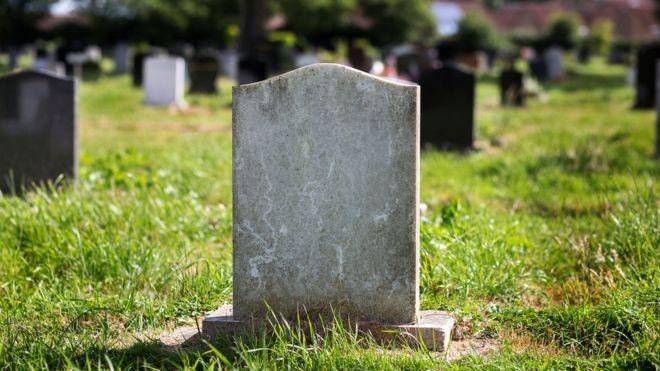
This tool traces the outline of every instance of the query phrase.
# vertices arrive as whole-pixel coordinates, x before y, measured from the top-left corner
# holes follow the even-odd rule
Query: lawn
[[[196,317],[231,300],[231,82],[223,80],[219,97],[189,96],[190,109],[182,111],[142,107],[142,93],[130,85],[129,77],[103,77],[99,81],[82,83],[79,90],[80,180],[77,189],[41,190],[22,198],[0,197],[0,368],[207,368],[226,367],[249,368],[379,369],[480,368],[495,369],[580,368],[657,369],[660,365],[660,260],[659,202],[655,187],[660,168],[653,155],[655,117],[652,111],[632,111],[633,90],[624,84],[625,69],[594,63],[588,66],[571,66],[566,80],[546,86],[544,95],[522,108],[500,108],[495,80],[487,75],[479,78],[477,115],[479,150],[469,154],[422,152],[421,201],[427,205],[421,225],[421,296],[423,309],[446,309],[457,317],[457,344],[474,341],[495,344],[496,349],[483,356],[468,356],[453,360],[416,349],[386,350],[368,341],[354,339],[350,331],[335,330],[322,342],[282,328],[271,335],[236,343],[220,342],[185,352],[167,352],[155,341],[158,335],[179,325],[194,325]]]

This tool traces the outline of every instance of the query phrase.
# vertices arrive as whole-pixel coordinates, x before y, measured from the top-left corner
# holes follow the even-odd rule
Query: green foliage
[[[331,37],[341,36],[341,33],[349,27],[350,21],[357,5],[357,0],[320,0],[316,1],[296,0],[278,0],[279,10],[283,12],[287,19],[287,28],[311,41],[322,40]]]
[[[566,49],[571,49],[576,46],[579,36],[580,19],[575,14],[562,14],[560,13],[553,16],[546,33],[546,42],[550,45],[556,45]]]
[[[609,52],[613,36],[613,28],[614,26],[612,22],[608,20],[599,20],[594,23],[589,32],[589,35],[584,39],[585,47],[592,53],[598,55],[605,55]]]
[[[459,23],[458,30],[454,37],[460,47],[469,50],[481,50],[497,48],[501,43],[501,41],[498,37],[496,32],[484,17],[477,13],[472,12],[467,14]]]
[[[0,43],[15,45],[22,45],[25,43],[33,41],[38,36],[37,21],[47,14],[49,7],[57,0],[0,0]]]
[[[240,1],[236,0],[108,0],[104,1],[86,0],[78,0],[84,12],[94,20],[94,33],[100,42],[110,42],[120,40],[145,41],[162,45],[167,45],[175,41],[184,40],[195,43],[223,44],[229,42],[229,29],[238,23]]]
[[[289,28],[309,41],[325,43],[334,38],[367,38],[373,45],[382,46],[432,39],[435,31],[434,24],[428,10],[428,0],[321,0],[317,1],[295,0],[278,0],[279,8],[286,16]],[[356,19],[362,19],[366,24],[356,23]]]
[[[428,42],[433,41],[436,31],[434,22],[429,12],[428,0],[359,0],[359,8],[367,18],[373,20],[373,27],[368,30],[367,36],[374,45],[379,46],[394,45],[409,42]]]

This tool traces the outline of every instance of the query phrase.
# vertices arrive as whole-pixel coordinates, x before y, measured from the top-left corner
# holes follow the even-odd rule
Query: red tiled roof
[[[579,15],[585,25],[590,26],[598,19],[607,19],[613,22],[615,37],[619,39],[638,41],[660,36],[660,26],[654,16],[655,5],[653,0],[621,0],[545,1],[513,3],[507,3],[497,10],[488,10],[477,0],[442,0],[454,3],[462,8],[466,12],[477,12],[482,14],[503,33],[528,33],[534,35],[542,34],[546,29],[553,15],[559,13],[574,13]]]

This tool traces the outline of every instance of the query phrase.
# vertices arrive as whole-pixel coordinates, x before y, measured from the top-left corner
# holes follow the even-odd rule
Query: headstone
[[[544,53],[544,59],[546,63],[547,69],[547,75],[550,80],[554,80],[560,77],[563,73],[563,50],[559,47],[549,47]]]
[[[183,108],[186,104],[184,100],[185,74],[185,63],[182,57],[155,56],[146,59],[144,65],[144,85],[145,97],[144,104],[152,106],[167,106],[174,105]]]
[[[348,56],[349,62],[353,68],[366,72],[370,72],[374,63],[372,58],[368,54],[364,47],[359,45],[351,44],[348,51]]]
[[[133,86],[137,87],[141,87],[143,83],[144,67],[144,61],[150,54],[142,52],[138,52],[133,55],[132,66],[132,80]]]
[[[231,79],[238,80],[238,53],[234,50],[225,50],[220,53],[220,65],[221,73],[226,76],[230,77]]]
[[[128,45],[124,42],[120,42],[115,45],[113,53],[114,55],[114,64],[115,62],[114,72],[117,74],[124,74],[128,72],[129,57],[130,53],[130,49]]]
[[[636,76],[636,96],[634,108],[643,109],[648,109],[653,108],[655,101],[655,89],[654,85],[656,80],[656,72],[655,68],[657,60],[660,60],[660,42],[647,44],[639,49],[637,57],[636,67],[637,71]]]
[[[51,73],[57,75],[62,76],[66,76],[66,70],[64,64],[60,62],[58,62],[49,54],[47,50],[43,48],[37,49],[35,60],[32,65],[32,70],[38,70]]]
[[[544,82],[548,80],[548,68],[547,63],[544,58],[537,56],[529,61],[529,66],[530,72],[533,77],[540,82]]]
[[[204,319],[202,333],[208,337],[231,335],[261,322],[271,313],[294,319],[297,315],[310,317],[336,314],[356,320],[359,330],[381,336],[395,334],[437,350],[446,350],[454,319],[439,312],[419,311],[419,86],[412,84],[385,80],[348,67],[334,64],[314,64],[263,82],[233,88],[233,255],[233,307],[224,306]]]
[[[656,81],[656,134],[655,153],[655,157],[660,160],[660,60],[656,60],[656,78],[655,76]]]
[[[77,171],[77,144],[75,83],[73,79],[60,77],[47,73],[35,71],[25,71],[0,77],[0,191],[5,194],[13,192],[21,193],[22,188],[57,180],[61,176],[75,182]]]
[[[311,312],[327,310],[331,307],[364,319],[392,323],[409,323],[416,319],[418,307],[418,234],[418,130],[417,111],[418,87],[375,78],[343,66],[328,64],[316,64],[259,84],[235,87],[233,91],[234,107],[234,315],[241,320],[265,313],[264,300],[277,313],[291,314],[304,307]]]
[[[508,105],[523,106],[525,98],[523,81],[524,83],[524,74],[513,69],[502,70],[499,79],[499,83],[501,102],[502,105]]]
[[[448,64],[441,68],[428,71],[421,75],[419,83],[421,87],[421,140],[423,144],[430,144],[440,149],[463,150],[473,148],[474,138],[475,75],[453,64]]]
[[[248,58],[241,58],[238,64],[238,81],[240,85],[247,84],[257,82],[266,79],[267,75],[267,66],[266,62],[258,58]]]
[[[219,70],[218,59],[213,55],[208,53],[194,56],[188,64],[188,67],[190,79],[190,93],[211,94],[215,94],[218,92],[216,84]]]

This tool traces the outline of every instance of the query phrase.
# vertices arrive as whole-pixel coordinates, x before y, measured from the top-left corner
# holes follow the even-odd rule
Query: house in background
[[[541,35],[546,29],[553,15],[560,13],[573,13],[578,15],[587,29],[597,21],[603,19],[610,20],[614,25],[614,39],[622,41],[642,42],[660,36],[660,27],[655,18],[655,2],[651,0],[615,0],[551,1],[508,2],[496,9],[487,9],[482,2],[475,0],[437,0],[430,5],[430,9],[436,21],[438,33],[442,36],[449,36],[457,31],[459,22],[467,13],[474,12],[480,13],[499,31],[506,34],[524,34],[532,36]]]

